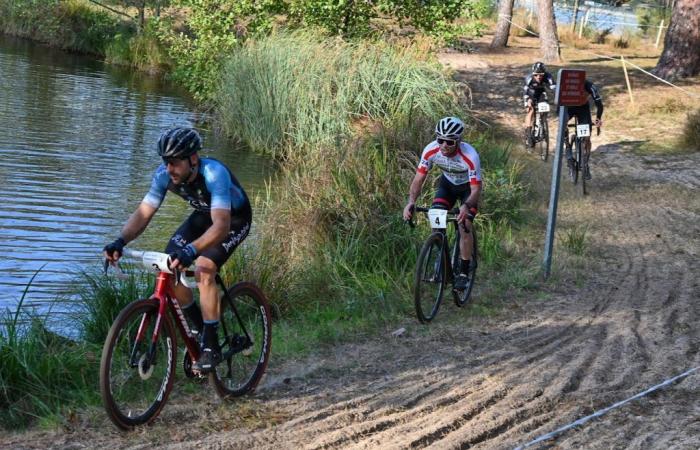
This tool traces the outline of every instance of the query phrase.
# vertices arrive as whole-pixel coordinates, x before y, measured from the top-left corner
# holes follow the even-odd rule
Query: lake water
[[[33,275],[40,269],[25,298],[25,302],[38,306],[63,294],[69,280],[76,272],[99,266],[102,247],[117,236],[121,226],[146,193],[153,172],[160,162],[154,145],[162,130],[175,125],[193,126],[207,118],[194,112],[192,102],[174,87],[157,78],[109,66],[89,58],[0,35],[0,86],[3,98],[0,104],[0,184],[0,309],[13,308]],[[268,159],[216,139],[209,131],[198,126],[204,137],[204,156],[216,157],[230,167],[252,199],[273,171]],[[185,201],[169,195],[147,231],[133,246],[162,251],[168,238],[190,211]]]

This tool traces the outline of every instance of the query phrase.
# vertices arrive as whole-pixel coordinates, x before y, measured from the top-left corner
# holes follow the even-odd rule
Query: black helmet
[[[532,72],[533,74],[544,73],[546,72],[546,69],[544,63],[540,62],[536,62],[532,67]]]
[[[162,133],[158,141],[157,146],[158,154],[163,158],[186,158],[195,153],[201,149],[201,138],[198,132],[192,128],[180,127],[175,127]]]
[[[455,117],[445,117],[440,120],[437,124],[435,130],[436,135],[438,138],[451,139],[457,140],[461,138],[465,128],[464,124],[459,118]]]

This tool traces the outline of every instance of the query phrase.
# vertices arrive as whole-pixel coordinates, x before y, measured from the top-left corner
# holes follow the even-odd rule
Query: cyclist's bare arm
[[[410,186],[409,191],[409,195],[408,202],[403,211],[403,216],[405,220],[411,220],[413,212],[413,208],[417,199],[420,194],[423,185],[427,177],[427,173],[423,173],[417,172]]]
[[[146,228],[158,209],[142,201],[129,218],[122,228],[120,235],[124,240],[127,243],[137,238]],[[111,256],[105,252],[104,253],[105,258],[110,261],[117,261],[121,255],[115,251]]]
[[[457,220],[460,223],[464,222],[464,221],[467,216],[469,207],[477,207],[480,196],[481,188],[481,184],[472,184],[470,187],[470,194],[466,201],[460,206],[460,211]]]

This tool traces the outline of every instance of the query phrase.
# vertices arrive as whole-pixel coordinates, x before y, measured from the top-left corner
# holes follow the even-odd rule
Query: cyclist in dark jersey
[[[162,203],[168,190],[189,202],[194,211],[175,232],[164,251],[170,255],[172,269],[183,270],[195,262],[195,274],[200,294],[201,311],[194,301],[192,291],[181,284],[173,285],[176,297],[196,331],[201,333],[202,355],[192,368],[203,373],[211,372],[221,358],[217,332],[220,311],[215,277],[218,270],[249,233],[252,221],[251,205],[245,192],[230,170],[220,162],[214,159],[200,157],[197,152],[201,149],[201,138],[195,129],[178,127],[165,131],[159,138],[157,148],[163,162],[155,171],[150,189],[140,204],[124,225],[118,238],[104,248],[105,259],[114,262],[120,258],[125,245],[139,236],[145,229]]]
[[[545,87],[553,91],[556,87],[554,80],[551,73],[547,72],[545,66],[542,62],[536,62],[532,67],[532,73],[526,77],[523,89],[523,95],[524,105],[527,110],[525,125],[525,130],[526,144],[529,148],[534,146],[532,136],[532,129],[534,117],[535,105],[542,100],[546,100]]]
[[[602,127],[602,116],[604,107],[599,89],[590,81],[586,78],[584,87],[590,98],[596,104],[596,118],[593,124],[597,127]],[[567,123],[572,117],[576,117],[579,125],[584,124],[591,125],[592,121],[590,104],[588,101],[582,105],[567,107]],[[589,161],[591,149],[591,144],[590,137],[583,137],[584,145],[584,160]],[[571,166],[573,163],[573,156],[570,148],[567,148],[566,156],[568,165]],[[590,171],[589,164],[585,164],[585,169],[584,177],[589,181],[592,177]]]

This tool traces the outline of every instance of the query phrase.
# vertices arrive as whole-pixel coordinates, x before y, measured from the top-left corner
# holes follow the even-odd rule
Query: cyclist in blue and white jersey
[[[195,274],[200,294],[201,311],[194,301],[192,291],[181,284],[173,285],[176,297],[196,331],[201,333],[202,356],[194,363],[193,368],[203,373],[210,372],[221,359],[217,330],[219,322],[220,308],[215,278],[218,270],[228,259],[236,248],[248,235],[252,221],[251,205],[245,192],[230,170],[222,163],[214,159],[199,157],[198,152],[201,148],[201,138],[197,131],[191,128],[177,127],[164,132],[158,140],[157,151],[163,162],[154,173],[150,189],[142,201],[123,226],[119,237],[104,248],[105,257],[114,263],[121,257],[124,246],[139,236],[148,225],[169,191],[189,202],[194,211],[173,234],[164,251],[170,255],[172,269],[183,270],[195,262]]]
[[[461,204],[457,220],[459,224],[460,240],[460,273],[454,283],[454,289],[465,289],[468,282],[468,276],[473,245],[471,231],[476,214],[481,191],[481,171],[479,154],[470,144],[460,141],[466,127],[458,117],[445,117],[438,122],[435,129],[436,139],[424,148],[415,176],[410,186],[408,201],[403,212],[404,220],[410,220],[413,215],[416,201],[419,196],[430,169],[434,166],[440,167],[442,172],[431,208],[451,209],[459,198]]]

